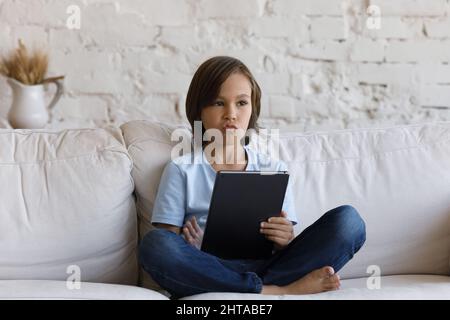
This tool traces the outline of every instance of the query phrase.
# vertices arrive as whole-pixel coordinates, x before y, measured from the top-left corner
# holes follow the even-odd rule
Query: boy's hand
[[[184,225],[182,229],[183,234],[187,242],[195,247],[200,250],[203,237],[203,231],[199,226],[196,220],[195,216],[192,216]]]
[[[285,247],[294,239],[294,232],[292,223],[286,218],[287,216],[286,212],[282,211],[281,216],[277,217],[272,217],[268,219],[268,222],[262,222],[260,232],[266,236],[266,238],[274,242],[277,250],[283,249]]]

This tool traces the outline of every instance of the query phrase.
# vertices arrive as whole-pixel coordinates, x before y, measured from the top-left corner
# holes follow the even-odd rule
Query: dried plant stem
[[[19,40],[19,47],[11,54],[5,58],[0,58],[0,73],[7,77],[13,78],[18,81],[26,85],[36,85],[61,79],[64,77],[59,77],[45,78],[48,68],[48,54],[40,50],[36,50],[30,54],[21,40]]]
[[[55,81],[64,79],[64,76],[56,76],[58,77],[53,77],[47,78],[43,80],[42,80],[41,84],[50,83],[48,82],[53,82]]]

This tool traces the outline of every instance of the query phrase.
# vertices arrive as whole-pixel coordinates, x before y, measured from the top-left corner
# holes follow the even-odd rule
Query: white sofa
[[[151,228],[149,221],[160,177],[174,143],[170,139],[174,126],[148,121],[132,121],[121,126],[92,129],[54,130],[0,130],[0,298],[115,299],[168,299],[139,268],[136,257],[138,240]],[[380,128],[339,130],[310,133],[286,133],[281,135],[280,156],[288,165],[293,182],[299,223],[295,231],[299,233],[329,209],[344,204],[350,204],[357,208],[366,223],[367,240],[364,246],[340,272],[343,279],[341,290],[311,295],[281,296],[229,293],[205,293],[184,299],[450,299],[450,121]],[[78,276],[81,281],[80,288],[73,287]]]

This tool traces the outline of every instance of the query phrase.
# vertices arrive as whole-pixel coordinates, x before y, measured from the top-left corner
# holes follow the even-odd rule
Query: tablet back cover
[[[273,242],[269,241],[260,232],[260,223],[274,216],[279,216],[282,208],[289,177],[288,172],[267,172],[245,171],[221,171],[217,173],[209,210],[208,218],[202,245],[202,250],[224,259],[263,259],[271,256],[273,248]]]

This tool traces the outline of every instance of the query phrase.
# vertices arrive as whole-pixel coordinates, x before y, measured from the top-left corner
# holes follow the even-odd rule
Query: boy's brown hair
[[[194,133],[194,121],[201,121],[201,113],[202,109],[212,104],[219,94],[221,86],[229,76],[235,73],[240,73],[244,75],[249,79],[252,91],[251,95],[252,113],[249,122],[248,129],[253,129],[258,130],[257,120],[260,113],[260,109],[261,91],[259,86],[250,71],[243,62],[235,58],[226,56],[217,56],[204,61],[197,70],[194,75],[189,88],[186,100],[186,115]],[[205,130],[202,125],[202,137]]]

